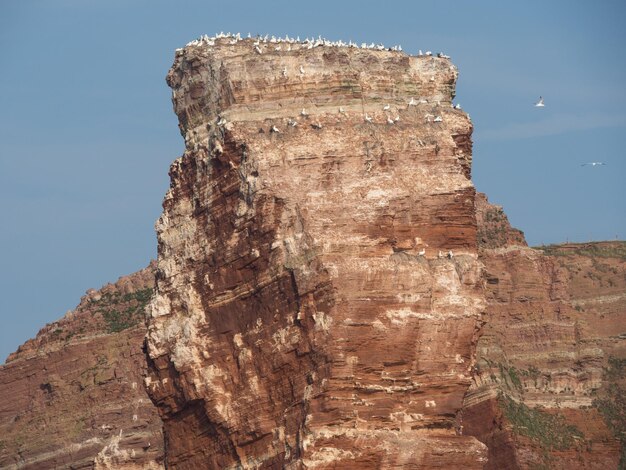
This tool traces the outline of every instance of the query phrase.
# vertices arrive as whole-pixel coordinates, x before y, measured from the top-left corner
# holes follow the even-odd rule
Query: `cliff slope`
[[[501,208],[490,205],[483,196],[476,199],[480,238],[480,259],[485,264],[487,305],[485,323],[478,345],[475,382],[467,396],[463,416],[464,432],[477,437],[489,447],[488,469],[529,468],[617,468],[626,426],[623,394],[626,351],[626,244],[622,242],[602,242],[590,244],[566,244],[535,249],[527,247],[521,232],[511,228]]]
[[[157,228],[159,247],[156,294],[150,306],[148,349],[150,361],[149,393],[159,408],[167,435],[167,468],[482,468],[486,448],[474,438],[458,434],[455,418],[471,380],[470,373],[484,299],[477,256],[474,190],[470,177],[472,126],[466,114],[451,107],[457,71],[446,57],[411,57],[395,51],[263,42],[225,39],[197,41],[178,51],[168,79],[187,150],[170,168],[171,184]],[[455,257],[438,256],[451,250]]]
[[[43,328],[34,339],[24,343],[0,368],[0,469],[42,469],[63,468],[162,469],[163,439],[160,419],[143,386],[143,376],[146,364],[142,346],[145,334],[144,308],[152,293],[154,282],[154,265],[103,287],[100,291],[91,290],[83,297],[77,308],[58,321]]]

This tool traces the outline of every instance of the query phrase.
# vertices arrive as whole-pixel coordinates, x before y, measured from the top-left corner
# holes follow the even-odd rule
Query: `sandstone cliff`
[[[143,386],[143,375],[146,365],[142,346],[145,333],[144,308],[152,293],[154,282],[154,265],[98,290],[90,290],[75,309],[60,320],[43,328],[34,339],[21,346],[0,369],[0,468],[13,469],[91,468],[102,469],[162,469],[163,447],[162,426],[158,415]]]
[[[470,176],[472,126],[466,114],[451,107],[457,71],[446,57],[411,57],[396,51],[296,45],[278,50],[275,44],[221,39],[211,43],[199,41],[179,50],[168,78],[187,151],[170,167],[171,184],[157,228],[159,248],[156,295],[149,306],[148,350],[151,368],[147,387],[161,414],[167,439],[167,468],[430,468],[482,468],[486,449],[476,438],[460,435],[454,426],[470,377],[484,297],[477,253],[473,187]],[[437,256],[452,250],[454,257]]]
[[[618,242],[528,248],[521,232],[510,227],[502,209],[475,192],[470,179],[472,126],[466,114],[451,107],[457,71],[446,57],[411,57],[397,51],[219,39],[195,41],[178,52],[168,78],[186,149],[170,168],[171,183],[158,224],[159,263],[86,295],[75,310],[43,330],[0,366],[0,468],[292,468],[485,468],[490,469],[617,468],[626,435],[626,308],[626,244]],[[148,316],[147,345],[144,353],[144,306]]]
[[[480,256],[485,265],[487,306],[484,325],[478,345],[474,384],[466,398],[463,416],[464,432],[477,437],[489,447],[488,469],[517,468],[617,468],[622,438],[626,429],[624,398],[626,295],[626,246],[623,242],[561,245],[536,249],[528,248],[520,232],[510,228],[501,208],[491,205],[482,197],[477,199],[478,222],[482,233]]]

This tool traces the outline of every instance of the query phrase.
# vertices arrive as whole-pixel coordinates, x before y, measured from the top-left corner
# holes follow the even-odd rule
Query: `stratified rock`
[[[170,167],[171,184],[157,228],[159,248],[156,294],[149,308],[148,352],[151,372],[146,385],[164,420],[168,468],[483,468],[485,445],[460,433],[455,419],[468,386],[484,299],[477,253],[474,190],[470,177],[472,126],[466,114],[451,107],[457,71],[446,57],[411,57],[399,52],[330,47],[278,47],[262,42],[256,51],[253,40],[232,41],[225,37],[214,44],[198,41],[179,51],[167,78],[186,145],[185,154]]]
[[[76,469],[85,468],[106,469],[163,469],[163,439],[160,419],[143,386],[143,376],[146,366],[142,346],[145,333],[144,308],[152,293],[154,282],[154,265],[98,290],[89,290],[76,309],[60,320],[42,329],[35,338],[22,345],[0,368],[0,465],[2,469]]]
[[[561,245],[531,249],[520,237],[520,232],[510,228],[501,208],[487,205],[486,199],[481,198],[483,207],[477,207],[478,232],[483,234],[480,255],[486,269],[487,315],[478,345],[475,381],[466,398],[463,416],[463,432],[477,437],[489,447],[489,460],[486,469],[520,469],[543,468],[557,469],[618,468],[620,439],[625,440],[626,428],[624,402],[626,362],[626,335],[620,336],[626,328],[626,246],[623,242]],[[613,416],[613,424],[606,425],[609,416]],[[607,377],[606,366],[612,373]]]

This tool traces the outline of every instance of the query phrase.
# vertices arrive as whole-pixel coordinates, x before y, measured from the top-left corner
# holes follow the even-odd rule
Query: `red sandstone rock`
[[[87,293],[75,311],[43,329],[0,366],[0,467],[5,468],[163,468],[165,458],[169,468],[616,468],[626,430],[625,247],[623,243],[574,244],[528,249],[521,232],[511,228],[502,210],[474,192],[470,179],[471,125],[466,115],[449,107],[457,72],[446,58],[414,58],[390,51],[326,48],[253,52],[251,40],[232,45],[225,38],[212,48],[203,43],[180,50],[168,77],[187,152],[171,166],[172,183],[158,224],[159,254],[156,295],[149,306],[148,375],[142,345],[145,329],[141,316],[154,281],[154,266]],[[159,415],[164,419],[166,453]]]
[[[477,208],[479,231],[484,234],[480,259],[485,263],[487,311],[477,353],[478,359],[474,383],[465,399],[463,417],[464,433],[478,437],[489,449],[488,469],[515,468],[617,468],[620,444],[605,423],[598,400],[607,397],[611,382],[604,371],[610,357],[626,358],[624,340],[619,337],[625,326],[626,252],[623,242],[561,245],[540,250],[528,248],[501,214],[501,208],[487,206],[486,199],[482,199],[483,208]]]
[[[251,39],[234,44],[220,39],[215,46],[189,46],[178,52],[168,77],[187,150],[170,168],[171,184],[157,228],[159,244],[156,295],[150,307],[148,346],[151,373],[146,385],[163,418],[168,445],[167,468],[417,468],[482,468],[486,449],[475,438],[457,434],[454,421],[468,387],[483,302],[480,264],[477,259],[474,189],[469,178],[472,126],[466,114],[450,107],[457,71],[447,58],[412,57],[396,52],[324,47],[255,53]],[[437,255],[450,250],[455,254],[451,259]],[[410,99],[425,101],[410,107]],[[386,117],[400,118],[390,125]]]
[[[123,469],[162,469],[163,443],[160,419],[143,386],[145,359],[142,347],[145,330],[143,309],[151,294],[154,281],[154,265],[98,290],[90,290],[75,310],[60,320],[42,329],[37,336],[20,347],[0,369],[0,467],[4,469],[100,468]]]

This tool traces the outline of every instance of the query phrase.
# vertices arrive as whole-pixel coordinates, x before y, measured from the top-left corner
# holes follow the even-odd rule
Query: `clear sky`
[[[144,267],[157,253],[153,226],[168,184],[168,164],[182,153],[183,147],[164,78],[177,48],[200,35],[224,31],[327,38],[400,45],[411,54],[421,49],[446,52],[461,71],[456,96],[475,124],[473,178],[478,190],[487,193],[491,201],[502,205],[514,225],[525,231],[529,244],[626,238],[626,160],[622,142],[626,134],[626,1],[406,1],[402,2],[330,1],[84,0],[1,0],[0,7],[0,244],[3,253],[0,274],[0,361],[41,328],[74,307],[87,288],[99,286]],[[546,107],[540,110],[532,106],[540,94],[545,97]],[[606,161],[606,166],[580,167],[588,161]]]

